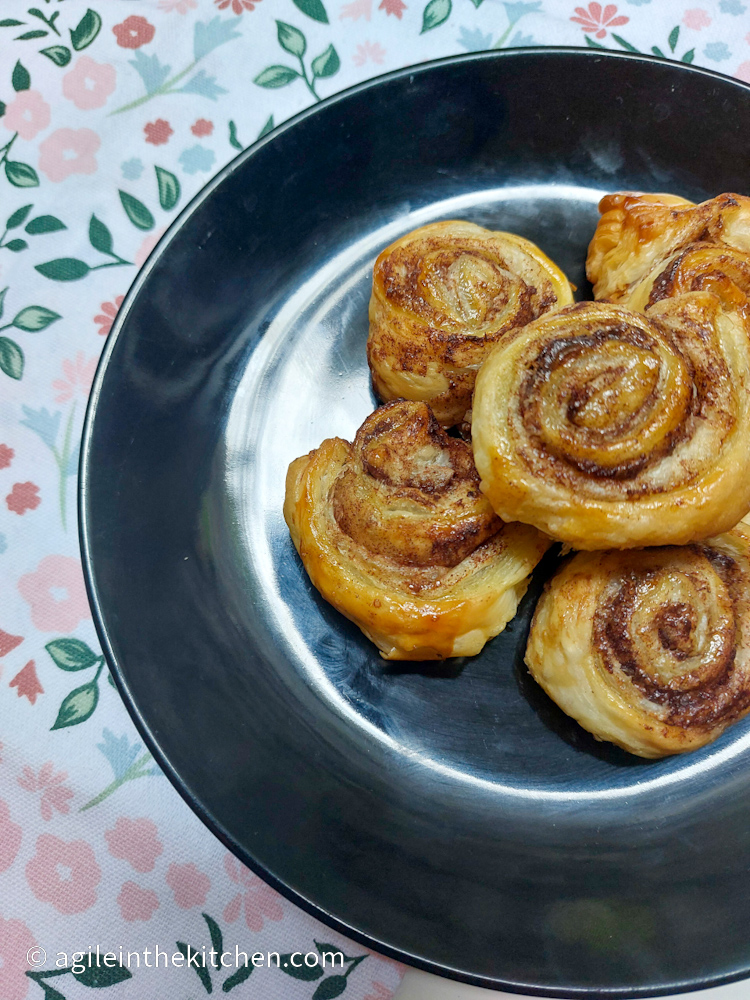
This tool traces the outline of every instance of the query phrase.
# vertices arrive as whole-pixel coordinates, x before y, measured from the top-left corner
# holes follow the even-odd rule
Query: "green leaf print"
[[[29,235],[36,235],[65,230],[67,227],[62,221],[55,217],[50,215],[43,215],[33,219],[26,225],[25,230]]]
[[[277,33],[279,44],[284,50],[293,55],[301,58],[306,53],[306,39],[304,34],[300,30],[293,26],[284,22],[277,20]]]
[[[19,60],[16,63],[12,73],[11,81],[13,88],[16,92],[24,91],[29,89],[31,85],[31,79],[29,73]]]
[[[97,707],[99,696],[98,686],[95,679],[70,692],[64,699],[61,705],[55,722],[50,731],[52,731],[80,724],[89,719]]]
[[[126,192],[119,190],[118,193],[123,207],[128,217],[135,227],[141,230],[149,230],[153,228],[155,224],[155,219],[149,210],[144,204],[134,197]]]
[[[90,668],[99,662],[101,658],[83,641],[73,638],[60,638],[48,643],[45,648],[57,666],[64,671],[77,671]]]
[[[210,994],[213,990],[211,979],[207,969],[201,963],[202,957],[196,960],[195,955],[201,955],[200,949],[196,949],[192,946],[188,947],[184,942],[177,941],[176,946],[185,959],[187,964],[196,972],[206,992]]]
[[[249,962],[247,966],[240,966],[235,973],[228,977],[222,986],[222,991],[227,993],[248,979],[254,970],[254,968]]]
[[[39,51],[59,67],[65,67],[70,63],[72,56],[70,51],[66,46],[60,45],[54,45]]]
[[[35,29],[24,33],[16,37],[15,40],[30,40],[48,36],[48,32],[40,29]]]
[[[671,52],[675,53],[674,52],[679,38],[680,30],[679,24],[673,28],[668,38],[668,42]]]
[[[329,45],[329,47],[320,55],[313,60],[311,66],[314,78],[323,78],[332,76],[340,69],[340,59],[333,45]]]
[[[301,964],[296,965],[292,963],[292,953],[287,953],[280,956],[279,969],[287,975],[293,978],[305,981],[314,981],[320,979],[324,973],[322,967],[318,964],[311,966],[307,966],[297,953],[295,953],[295,961]]]
[[[302,75],[300,73],[289,67],[281,65],[273,65],[268,67],[254,78],[254,83],[265,88],[279,88],[287,85]]]
[[[294,4],[302,13],[315,20],[321,23],[328,24],[329,20],[324,6],[321,0],[293,0]]]
[[[94,249],[106,254],[111,254],[113,247],[113,240],[111,232],[106,225],[97,218],[95,214],[92,214],[89,225],[89,240]]]
[[[60,258],[42,264],[36,265],[35,269],[44,276],[52,280],[63,281],[79,280],[88,274],[91,269],[85,262],[75,258]]]
[[[39,185],[39,178],[34,168],[27,164],[17,161],[10,161],[6,160],[4,165],[6,177],[13,186],[20,187],[33,187]]]
[[[3,247],[15,253],[19,252],[28,248],[28,243],[22,239],[14,239],[3,245]]]
[[[83,972],[71,971],[76,980],[84,986],[92,988],[103,988],[112,986],[131,978],[133,974],[124,966],[116,962],[115,964],[86,967]]]
[[[228,126],[229,128],[229,144],[235,149],[240,150],[244,149],[238,138],[236,125],[233,120],[229,120]]]
[[[319,984],[313,995],[312,1000],[334,1000],[344,992],[348,984],[345,975],[338,975],[329,977]]]
[[[223,936],[220,927],[214,919],[206,913],[201,913],[208,927],[211,939],[212,949],[217,952],[217,956],[221,956],[224,950],[223,943]],[[218,958],[213,960],[214,968],[218,968]]]
[[[452,11],[452,0],[430,0],[423,13],[422,34],[437,27],[444,23],[449,17]]]
[[[640,51],[638,49],[626,40],[613,32],[612,37],[622,48],[633,53],[637,53]]]
[[[0,20],[0,27],[10,27],[21,26],[24,22],[15,19],[9,18],[7,19]]]
[[[690,64],[693,62],[695,54],[695,49],[693,48],[688,51],[682,56],[681,60],[683,63]]]
[[[275,126],[274,119],[273,115],[270,115],[257,137],[258,139],[262,138],[273,130]]]
[[[102,20],[98,13],[89,8],[83,17],[76,27],[69,32],[73,48],[77,51],[81,51],[90,45],[95,39],[101,30]]]
[[[21,348],[13,341],[6,337],[0,337],[0,370],[13,379],[20,380],[22,377],[24,365],[24,357]]]
[[[23,331],[30,332],[36,332],[44,329],[52,323],[61,318],[59,314],[40,306],[30,306],[21,310],[15,317],[12,322],[12,326]]]
[[[179,179],[174,174],[167,170],[155,165],[155,171],[157,179],[159,202],[162,209],[166,211],[172,210],[180,200],[181,190]]]

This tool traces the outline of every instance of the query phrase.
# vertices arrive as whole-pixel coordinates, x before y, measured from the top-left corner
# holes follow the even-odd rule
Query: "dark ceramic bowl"
[[[293,901],[348,935],[410,964],[477,984],[544,995],[627,997],[693,989],[750,974],[750,718],[701,752],[649,763],[598,743],[560,712],[529,679],[522,662],[534,598],[557,556],[548,556],[512,624],[476,658],[442,665],[391,665],[313,590],[292,547],[281,513],[286,465],[331,434],[349,438],[373,406],[364,351],[372,263],[380,249],[408,229],[453,216],[529,236],[563,267],[585,296],[584,259],[602,193],[623,188],[674,192],[696,200],[750,186],[750,88],[711,73],[651,59],[583,50],[532,50],[461,57],[404,70],[363,85],[305,112],[238,157],[183,212],[135,282],[118,317],[98,372],[85,428],[80,507],[84,560],[100,638],[120,690],[147,744],[188,803],[235,854]]]

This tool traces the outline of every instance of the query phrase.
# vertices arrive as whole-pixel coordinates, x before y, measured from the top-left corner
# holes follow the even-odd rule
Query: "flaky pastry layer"
[[[679,197],[665,194],[617,193],[604,197],[599,206],[601,216],[588,250],[586,269],[588,277],[594,287],[594,297],[624,304],[635,286],[653,272],[660,273],[666,260],[683,249],[695,243],[710,243],[750,253],[750,197],[727,193],[697,205]]]
[[[535,611],[525,658],[532,675],[561,709],[599,739],[609,741],[638,756],[654,758],[696,749],[709,743],[750,710],[750,537],[737,530],[694,545],[615,552],[578,553],[548,584]]]
[[[369,315],[368,359],[375,389],[382,400],[407,399],[428,402],[443,427],[458,423],[469,408],[477,370],[493,345],[508,331],[574,301],[571,288],[563,272],[533,243],[514,234],[491,231],[467,222],[450,221],[431,224],[404,235],[380,254],[375,264]]]
[[[484,492],[501,518],[526,522],[580,549],[629,548],[645,545],[684,544],[730,529],[750,510],[750,344],[744,324],[709,292],[693,292],[655,303],[645,316],[608,303],[583,303],[535,321],[497,346],[480,371],[474,395],[472,427],[474,453]]]
[[[361,628],[387,659],[425,660],[474,655],[513,618],[531,572],[551,541],[529,525],[502,524],[480,492],[469,446],[443,432],[425,404],[398,402],[383,407],[365,421],[353,444],[335,437],[291,464],[287,478],[284,514],[293,540],[312,583],[327,601]]]

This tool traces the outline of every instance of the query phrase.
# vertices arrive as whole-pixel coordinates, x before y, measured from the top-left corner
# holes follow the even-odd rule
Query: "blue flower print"
[[[121,171],[124,178],[128,180],[137,180],[141,175],[144,169],[142,161],[138,157],[134,157],[121,164]]]
[[[179,161],[184,171],[189,174],[194,174],[199,171],[204,172],[210,171],[215,161],[215,154],[211,151],[200,145],[196,145],[183,151],[179,157]]]

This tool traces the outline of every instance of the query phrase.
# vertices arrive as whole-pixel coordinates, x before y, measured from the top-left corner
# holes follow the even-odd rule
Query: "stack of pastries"
[[[357,624],[388,659],[424,660],[475,654],[513,618],[535,566],[555,540],[569,557],[546,587],[534,615],[525,658],[532,675],[558,705],[595,736],[644,757],[658,757],[704,746],[750,710],[750,528],[740,523],[750,510],[750,198],[727,194],[698,205],[670,195],[615,194],[604,198],[586,262],[596,301],[574,304],[573,291],[563,272],[528,239],[462,222],[440,222],[409,233],[384,250],[375,262],[367,354],[374,388],[385,404],[367,418],[352,443],[333,438],[289,466],[284,513],[294,543],[313,584],[330,603]]]

